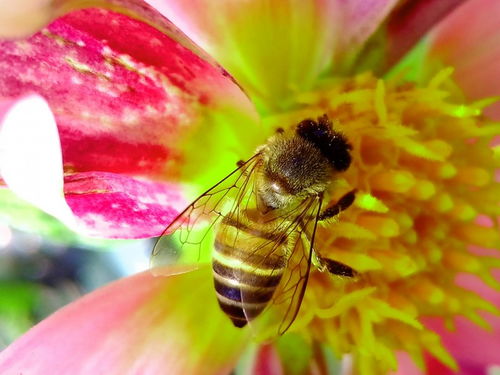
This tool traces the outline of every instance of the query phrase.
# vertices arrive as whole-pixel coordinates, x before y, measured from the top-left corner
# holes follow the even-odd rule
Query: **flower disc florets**
[[[418,364],[423,366],[423,352],[427,351],[451,368],[457,367],[454,360],[441,345],[439,336],[423,326],[421,318],[431,316],[443,317],[451,325],[455,316],[462,315],[482,326],[488,325],[477,311],[498,312],[496,308],[472,292],[456,285],[456,275],[463,272],[475,274],[491,287],[498,288],[499,284],[491,275],[491,268],[499,266],[499,259],[475,254],[472,246],[499,249],[500,240],[495,218],[500,214],[500,188],[493,175],[498,165],[498,154],[492,144],[493,136],[500,133],[500,125],[482,117],[482,109],[488,101],[468,105],[461,103],[451,79],[451,70],[445,68],[425,86],[381,80],[368,73],[332,84],[297,97],[297,111],[267,119],[270,124],[294,123],[326,113],[353,146],[351,167],[331,186],[334,199],[350,189],[357,189],[357,197],[353,206],[340,215],[339,220],[318,230],[315,247],[322,255],[343,262],[361,273],[355,280],[340,279],[317,271],[313,271],[295,329],[301,330],[311,339],[330,344],[338,354],[352,353],[360,373],[383,373],[396,368],[395,350],[406,350]]]

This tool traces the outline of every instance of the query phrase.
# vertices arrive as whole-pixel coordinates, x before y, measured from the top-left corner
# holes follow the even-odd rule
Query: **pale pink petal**
[[[336,0],[316,0],[312,1],[294,0],[219,1],[201,0],[188,1],[147,0],[178,26],[192,39],[212,55],[233,75],[262,107],[269,108],[285,106],[285,98],[298,90],[310,87],[319,74],[330,61],[338,41],[338,36],[341,31],[341,10]]]
[[[297,91],[306,89],[311,86],[322,72],[329,68],[337,69],[346,57],[357,51],[380,24],[398,0],[316,0],[312,1],[292,0],[264,0],[237,2],[229,0],[222,1],[198,0],[187,2],[172,0],[146,0],[169,18],[191,38],[219,61],[248,91],[257,102],[265,109],[287,106],[286,99]]]
[[[0,354],[0,374],[5,375],[84,375],[95,374],[120,375],[195,374],[199,375],[228,374],[235,363],[245,343],[245,331],[236,329],[218,307],[213,289],[209,269],[166,278],[154,277],[148,272],[121,280],[90,294],[57,312],[33,328]]]
[[[71,13],[55,21],[41,32],[26,40],[0,42],[0,97],[13,97],[28,91],[36,91],[47,99],[55,115],[60,132],[65,171],[106,171],[158,177],[177,177],[189,161],[185,143],[194,138],[206,145],[207,150],[216,147],[223,150],[235,145],[227,143],[232,137],[215,137],[220,126],[227,126],[227,131],[240,132],[242,128],[249,139],[256,133],[256,117],[252,104],[227,73],[215,64],[168,21],[145,4],[138,1],[115,0],[102,3],[127,15],[104,9],[88,9]],[[236,160],[223,160],[215,153],[206,153],[207,161],[220,161],[231,168]]]
[[[398,352],[397,357],[398,363],[398,367],[396,371],[390,375],[422,375],[422,372],[411,358],[408,353],[404,352]]]
[[[349,0],[347,1],[339,1],[342,5],[342,10],[344,14],[342,18],[343,26],[340,34],[341,42],[342,54],[357,51],[377,29],[382,22],[398,3],[398,0]]]
[[[30,95],[16,101],[0,105],[0,175],[3,181],[16,195],[59,219],[71,228],[76,228],[73,215],[64,198],[63,189],[63,168],[60,141],[55,121],[48,105],[40,96]]]
[[[455,11],[440,24],[431,37],[431,47],[430,56],[432,60],[438,60],[443,64],[455,67],[455,72],[454,76],[465,93],[467,98],[471,100],[500,95],[500,2],[496,0],[470,0]],[[495,104],[485,112],[491,116],[500,119],[500,104]]]
[[[79,226],[85,228],[85,234],[96,237],[115,238],[143,238],[159,236],[167,226],[187,204],[178,185],[140,180],[121,175],[104,172],[84,172],[66,176],[64,188],[66,200],[74,213],[78,218]]]

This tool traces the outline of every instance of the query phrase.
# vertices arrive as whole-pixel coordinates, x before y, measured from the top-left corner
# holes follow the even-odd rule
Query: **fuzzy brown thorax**
[[[257,185],[259,197],[267,209],[276,209],[285,207],[309,196],[322,194],[335,177],[335,173],[347,169],[350,163],[349,145],[343,136],[331,130],[331,123],[326,116],[322,116],[316,121],[308,119],[303,121],[296,127],[287,131],[277,133],[270,138],[265,145],[258,150],[262,156],[262,166]]]

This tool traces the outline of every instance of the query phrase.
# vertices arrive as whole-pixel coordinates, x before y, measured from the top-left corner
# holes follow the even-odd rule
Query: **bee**
[[[339,200],[323,209],[324,195],[338,174],[348,169],[351,163],[351,147],[345,136],[333,129],[331,121],[326,114],[316,120],[306,119],[287,130],[280,129],[261,146],[249,160],[237,162],[238,168],[191,203],[166,229],[155,245],[152,256],[153,265],[162,263],[159,259],[183,257],[187,254],[194,253],[196,258],[206,243],[212,248],[212,265],[214,286],[219,306],[237,328],[259,320],[264,311],[272,311],[273,319],[268,320],[277,326],[277,334],[283,334],[291,325],[297,316],[306,288],[312,264],[333,274],[349,277],[356,276],[356,271],[345,264],[323,257],[314,246],[315,233],[319,222],[335,217],[350,206],[355,198],[355,190],[347,192]],[[172,233],[177,236],[178,247],[173,246],[169,237]],[[202,231],[196,229],[202,221],[208,223],[207,228]]]

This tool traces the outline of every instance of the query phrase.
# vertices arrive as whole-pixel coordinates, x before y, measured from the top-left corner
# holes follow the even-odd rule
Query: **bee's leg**
[[[312,262],[317,269],[321,272],[327,271],[332,274],[340,276],[350,277],[354,277],[358,275],[358,272],[349,266],[335,260],[327,258],[321,257],[317,252],[313,250]]]
[[[354,201],[355,197],[356,189],[354,189],[344,195],[335,203],[326,209],[319,215],[318,220],[322,221],[333,217],[337,215],[346,209],[351,206]]]
[[[331,259],[325,258],[320,258],[320,260],[325,269],[329,272],[335,275],[349,277],[353,277],[357,276],[358,272],[349,266],[337,261]]]
[[[314,249],[313,248],[312,259],[312,264],[321,272],[323,272],[328,269],[327,268],[325,262],[323,262],[323,259],[318,255]]]
[[[276,130],[276,133],[280,134],[284,133],[284,129],[280,127],[279,126]]]
[[[245,163],[245,161],[244,160],[241,160],[237,161],[236,165],[239,167],[242,167]]]
[[[314,250],[313,261],[320,271],[327,271],[335,275],[349,277],[354,277],[359,273],[349,266],[335,260],[322,257]],[[335,203],[323,211],[318,218],[320,220],[325,220],[334,217],[352,205],[354,201],[356,190],[354,189],[344,195]]]

